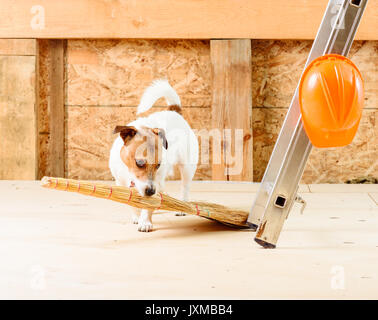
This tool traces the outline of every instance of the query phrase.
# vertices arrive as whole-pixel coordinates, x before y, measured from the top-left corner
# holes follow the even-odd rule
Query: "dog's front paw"
[[[148,221],[139,221],[138,224],[138,231],[143,232],[148,232],[152,231],[153,227],[152,223]]]
[[[178,212],[174,215],[179,216],[186,216],[186,213],[182,212]]]

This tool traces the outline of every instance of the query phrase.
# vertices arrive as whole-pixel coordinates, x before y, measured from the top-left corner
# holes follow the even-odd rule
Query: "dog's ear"
[[[131,140],[136,134],[137,133],[137,129],[135,127],[131,126],[116,126],[114,130],[113,129],[113,134],[118,133],[119,133],[125,144]]]
[[[165,133],[165,130],[160,128],[156,128],[152,129],[153,132],[161,138],[163,143],[163,147],[166,149],[168,148],[168,144]]]

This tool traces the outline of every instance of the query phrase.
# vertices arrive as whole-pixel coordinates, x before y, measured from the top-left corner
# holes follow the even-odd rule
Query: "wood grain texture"
[[[66,144],[66,172],[68,178],[79,179],[106,180],[112,179],[108,164],[110,150],[113,142],[116,137],[112,132],[116,125],[124,125],[136,119],[136,107],[103,106],[93,107],[70,106],[66,108],[67,119],[66,124],[67,139]],[[210,108],[183,108],[183,116],[194,129],[207,128],[211,126],[211,115]],[[209,162],[201,164],[201,158],[194,180],[211,180],[211,170]],[[154,107],[149,113],[145,113],[144,115],[167,109]],[[178,171],[173,178],[174,180],[179,178]]]
[[[183,102],[185,111],[193,107],[193,111],[188,111],[190,125],[199,129],[203,128],[211,129],[211,93],[212,89],[210,51],[209,40],[68,40],[67,84],[68,96],[66,104],[78,109],[74,116],[82,120],[76,122],[77,128],[70,126],[66,148],[71,148],[68,154],[85,158],[84,153],[71,147],[73,133],[77,134],[86,119],[86,108],[95,105],[98,110],[93,117],[89,117],[91,124],[97,128],[103,113],[105,118],[109,117],[109,107],[117,114],[137,105],[143,91],[154,77],[167,77],[178,92]],[[254,181],[260,181],[271,153],[311,45],[311,41],[283,40],[252,40],[253,143]],[[304,181],[310,183],[339,183],[368,174],[378,176],[373,145],[378,145],[377,120],[377,92],[378,41],[354,41],[349,57],[359,68],[365,80],[365,99],[364,114],[358,134],[358,143],[354,143],[349,147],[331,151],[317,149],[310,155],[310,160],[303,177]],[[48,150],[49,138],[49,85],[48,70],[50,56],[46,46],[47,40],[39,40],[40,73],[39,77],[40,87],[38,119],[39,123],[40,169],[49,171],[51,161]],[[71,158],[69,168],[71,178],[73,173],[79,177],[91,179],[90,166],[81,168],[83,161]],[[197,179],[211,179],[211,164],[201,165]],[[93,179],[110,178],[106,164],[101,169],[93,171]],[[103,152],[98,163],[104,162],[108,152]],[[166,105],[162,99],[156,105]],[[81,143],[85,143],[84,130]],[[98,132],[93,132],[97,139]]]
[[[36,40],[34,39],[0,39],[0,55],[36,55]]]
[[[150,85],[153,80],[161,78],[166,78],[178,93],[183,106],[208,107],[211,103],[211,70],[209,41],[205,40],[69,40],[67,44],[67,105],[112,105],[137,106],[145,88]],[[162,99],[157,101],[156,105],[165,106],[166,102]]]
[[[288,108],[299,80],[312,45],[312,41],[284,40],[252,40],[252,72],[253,84],[252,88],[253,100],[253,105],[259,107]],[[378,105],[378,41],[354,41],[348,56],[356,65],[359,69],[364,79],[365,100],[364,108],[376,109]]]
[[[350,145],[339,148],[313,148],[305,168],[301,183],[344,183],[348,180],[356,178],[369,176],[378,177],[378,110],[364,109],[359,128],[353,141]],[[261,181],[263,175],[276,141],[286,114],[288,109],[280,108],[253,108],[253,115],[254,147],[254,181]]]
[[[246,230],[236,230],[214,222],[194,216],[178,217],[173,213],[154,214],[153,220],[155,231],[148,234],[137,232],[132,220],[132,208],[121,203],[41,188],[39,181],[19,182],[0,181],[0,232],[1,236],[0,299],[94,300],[105,299],[162,299],[166,300],[195,298],[200,299],[272,299],[295,300],[377,299],[378,280],[377,276],[378,264],[377,253],[378,207],[369,197],[364,189],[351,193],[339,193],[343,186],[335,185],[326,193],[309,193],[303,194],[308,204],[303,216],[299,212],[299,206],[295,204],[279,241],[279,250],[268,252],[253,242],[254,233]],[[244,190],[245,183],[227,183],[195,183],[189,200],[208,201],[249,210],[254,195],[252,190]],[[331,290],[332,273],[334,264],[345,267],[345,290]],[[178,183],[167,182],[168,195],[180,197]],[[230,192],[228,185],[244,187],[236,192]],[[42,281],[34,282],[35,277],[44,273],[46,282]],[[207,189],[196,190],[195,184],[207,185]],[[246,277],[246,270],[254,276]],[[126,319],[143,319],[139,316]],[[202,317],[211,320],[217,317]]]
[[[43,39],[38,41],[37,50],[38,48],[37,63],[37,86],[38,90],[37,95],[38,102],[36,110],[37,114],[37,119],[38,145],[39,149],[38,156],[38,173],[37,175],[39,179],[46,175],[48,176],[52,176],[51,171],[51,159],[49,151],[50,130],[49,115],[50,90],[51,84],[50,78],[51,50],[49,50],[49,40]]]
[[[65,64],[64,57],[65,45],[64,40],[49,40],[48,47],[51,56],[49,68],[50,89],[49,104],[49,128],[50,126],[49,152],[51,159],[51,172],[53,176],[64,177],[65,164],[65,160],[64,156],[65,152],[65,134],[64,130],[65,114],[65,87],[64,82]]]
[[[253,112],[254,152],[254,180],[260,182],[277,138],[289,105],[301,74],[311,46],[311,41],[284,40],[252,40],[252,46]],[[363,117],[358,131],[353,143],[346,147],[329,149],[313,149],[308,162],[302,179],[303,183],[344,183],[348,180],[369,175],[378,177],[378,170],[376,160],[377,155],[378,135],[376,124],[378,115],[377,110],[378,83],[377,79],[378,53],[378,41],[355,41],[352,46],[349,57],[358,67],[364,79],[365,96]]]
[[[213,180],[233,180],[252,181],[253,177],[252,138],[252,125],[251,120],[252,114],[252,100],[251,93],[252,87],[251,44],[251,40],[212,40],[210,44],[211,54],[213,82],[212,119],[212,129],[219,129],[223,137],[222,144],[222,157],[220,165],[213,163],[212,171],[213,175]],[[236,136],[236,130],[242,130],[242,144],[243,148],[242,159],[238,158],[237,149],[238,142]],[[232,134],[231,141],[227,140],[225,129],[231,129]],[[239,166],[241,170],[236,170]]]
[[[232,38],[271,39],[314,39],[326,7],[328,0],[309,1],[305,0],[293,0],[284,2],[280,0],[267,0],[263,1],[255,0],[208,0],[204,1],[182,0],[171,1],[167,0],[142,1],[128,0],[68,0],[62,1],[40,0],[36,3],[32,0],[2,0],[0,14],[0,38],[58,38],[62,39],[83,38],[168,38],[197,39]],[[378,18],[378,1],[369,1],[366,11],[357,34],[357,39],[377,40]]]
[[[253,181],[257,182],[261,181],[268,163],[276,141],[286,115],[288,109],[262,108],[253,108],[253,113],[252,117],[253,121],[253,173],[254,171]]]
[[[19,180],[32,179],[36,179],[37,155],[36,132],[36,118],[34,110],[36,101],[35,80],[36,57],[32,56],[0,56],[0,159],[0,179],[15,179]]]

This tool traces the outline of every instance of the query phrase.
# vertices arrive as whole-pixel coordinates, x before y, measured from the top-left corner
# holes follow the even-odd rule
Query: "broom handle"
[[[136,189],[119,186],[111,186],[104,184],[98,184],[85,181],[52,177],[43,177],[41,181],[42,186],[47,188],[78,193],[85,195],[112,200],[118,202],[124,203],[137,208],[152,210],[161,210],[174,211],[170,205],[168,204],[173,202],[179,211],[219,221],[217,214],[207,207],[198,203],[182,201],[161,193],[160,194],[148,197],[148,202],[144,201],[142,204],[141,201],[145,197],[140,196]],[[236,225],[245,226],[245,221],[241,221],[237,222],[232,219],[225,221],[221,219],[225,222]],[[115,194],[115,190],[123,190],[124,195],[120,196]],[[210,204],[214,207],[218,207],[216,204]],[[219,206],[221,210],[225,207]],[[88,189],[88,185],[93,188]],[[244,212],[248,217],[248,212]]]
[[[144,203],[143,206],[137,205],[134,201],[139,200],[133,198],[141,198],[135,188],[130,188],[119,186],[112,186],[104,184],[98,184],[85,181],[52,177],[43,177],[40,184],[44,187],[63,191],[74,192],[89,196],[97,197],[127,204],[139,208],[143,208],[151,210],[158,210],[164,208],[164,199],[168,197],[162,194],[156,195],[148,198],[153,203]],[[125,197],[115,196],[113,191],[117,189],[121,190],[125,193]],[[92,186],[92,190],[88,190],[88,185]]]
[[[148,198],[151,203],[144,202],[143,205],[137,204],[139,199],[143,198],[140,196],[135,188],[130,188],[119,186],[111,186],[103,184],[90,183],[86,181],[51,177],[43,177],[41,181],[41,185],[46,188],[79,193],[85,195],[111,200],[127,204],[139,208],[143,208],[151,210],[156,210],[163,209],[171,211],[173,209],[165,204],[172,198],[167,195],[160,193],[157,195],[152,196]],[[174,200],[180,207],[181,211],[191,214],[209,217],[208,211],[204,212],[201,212],[201,206],[199,205],[174,199]],[[113,192],[115,189],[122,190],[126,195],[126,197],[115,196]],[[92,191],[82,187],[84,185],[86,186],[91,185],[92,187]]]
[[[41,181],[41,185],[46,188],[54,189],[64,191],[80,193],[80,194],[93,196],[106,199],[111,199],[113,194],[113,188],[114,187],[102,184],[90,183],[79,180],[68,179],[62,178],[48,177],[44,176]],[[86,189],[82,188],[82,186],[85,182],[86,185],[91,184],[93,187],[92,192],[88,193]],[[99,193],[98,186],[108,191],[108,195],[103,194]],[[69,189],[74,188],[76,189]]]

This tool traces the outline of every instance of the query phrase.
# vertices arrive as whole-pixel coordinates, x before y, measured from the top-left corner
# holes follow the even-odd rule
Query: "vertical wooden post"
[[[222,164],[213,164],[212,171],[213,180],[253,181],[253,175],[252,113],[252,76],[251,53],[251,39],[243,39],[239,40],[211,40],[210,44],[213,80],[212,109],[212,127],[221,130],[223,138],[222,147]],[[235,159],[237,148],[235,145],[238,131],[242,134],[242,159],[239,157]],[[227,129],[231,129],[232,135],[232,140],[227,139]],[[235,170],[239,165],[242,170]]]
[[[37,162],[36,125],[36,115],[35,111],[36,99],[36,40],[32,39],[0,39],[0,179],[19,180],[31,180],[36,178]]]
[[[49,147],[50,169],[50,175],[58,177],[65,177],[65,147],[64,149],[65,135],[64,125],[65,117],[65,108],[64,75],[65,69],[64,65],[65,51],[65,40],[49,40],[50,61],[49,70],[50,89],[49,96],[49,124],[50,132]]]

